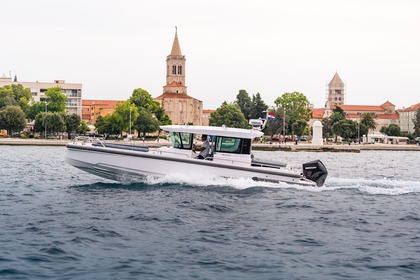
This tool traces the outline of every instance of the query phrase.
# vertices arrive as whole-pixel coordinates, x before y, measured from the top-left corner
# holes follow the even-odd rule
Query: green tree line
[[[137,131],[139,137],[145,137],[147,133],[152,133],[158,131],[160,134],[160,126],[172,124],[172,122],[159,103],[153,99],[151,95],[144,89],[139,88],[134,90],[132,94],[128,100],[117,104],[114,112],[103,117],[99,116],[95,123],[95,127],[98,133],[103,134],[107,137],[112,134],[118,134],[122,137],[124,132]]]

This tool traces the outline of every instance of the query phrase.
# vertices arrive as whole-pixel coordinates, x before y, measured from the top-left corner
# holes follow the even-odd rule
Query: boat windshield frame
[[[184,132],[172,132],[171,130],[170,135],[170,139],[173,147],[179,149],[192,150],[193,140],[193,135],[192,133]]]

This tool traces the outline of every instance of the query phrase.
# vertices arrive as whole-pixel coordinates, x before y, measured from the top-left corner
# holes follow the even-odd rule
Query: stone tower
[[[166,63],[167,61],[166,80],[166,86],[164,86],[164,93],[174,93],[185,94],[187,93],[187,89],[185,85],[185,64],[186,60],[184,55],[182,55],[180,46],[176,30],[175,36],[172,47],[171,53],[167,56]]]
[[[187,123],[197,125],[202,125],[202,118],[203,102],[188,95],[187,92],[187,88],[185,85],[185,68],[186,60],[184,55],[182,55],[177,33],[176,31],[171,51],[166,60],[167,65],[166,74],[166,84],[163,88],[163,94],[154,99],[159,102],[172,121],[173,124],[185,124]]]
[[[328,109],[333,109],[334,105],[339,106],[345,104],[345,85],[339,76],[337,71],[328,85],[327,99],[326,101],[325,108]]]

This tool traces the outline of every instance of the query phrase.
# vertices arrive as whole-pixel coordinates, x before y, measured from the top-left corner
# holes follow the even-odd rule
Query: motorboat
[[[257,181],[264,181],[277,183],[282,182],[307,186],[323,186],[328,173],[323,163],[319,160],[304,163],[301,170],[297,171],[291,168],[285,163],[255,158],[252,152],[252,143],[254,139],[262,136],[265,120],[249,120],[253,129],[244,129],[227,127],[182,125],[167,125],[159,127],[169,135],[171,145],[152,148],[136,145],[132,143],[119,144],[96,139],[76,139],[66,145],[67,149],[66,162],[84,171],[106,178],[118,181],[127,181],[137,180],[148,176],[161,177],[170,174],[205,174],[205,176],[213,176],[227,178],[245,178]],[[209,151],[204,159],[197,159],[198,152],[195,151],[195,142],[198,136],[203,134],[208,136],[210,147]]]

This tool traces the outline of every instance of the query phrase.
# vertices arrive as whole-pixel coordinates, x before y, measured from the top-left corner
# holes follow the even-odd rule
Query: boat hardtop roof
[[[170,132],[183,132],[197,134],[204,134],[214,136],[222,136],[227,137],[242,138],[253,139],[257,137],[261,137],[263,134],[263,132],[254,129],[250,129],[232,128],[224,126],[220,127],[214,126],[204,126],[182,125],[167,125],[163,126],[159,126],[162,130]]]

